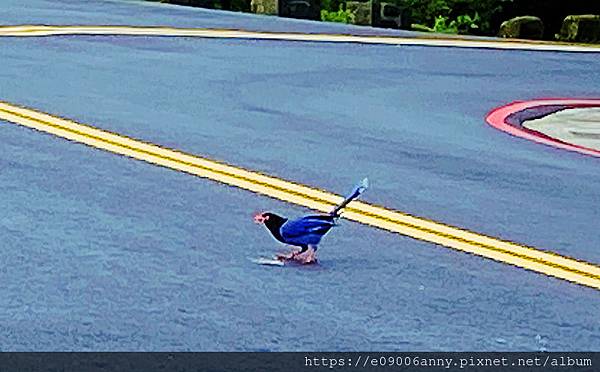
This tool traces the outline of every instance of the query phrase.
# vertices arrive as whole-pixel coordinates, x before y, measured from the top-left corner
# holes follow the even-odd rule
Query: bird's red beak
[[[267,219],[262,213],[258,213],[253,216],[254,220],[255,223],[259,224],[263,224]]]

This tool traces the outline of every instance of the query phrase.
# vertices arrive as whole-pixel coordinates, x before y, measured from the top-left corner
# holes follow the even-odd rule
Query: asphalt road
[[[327,236],[320,250],[321,266],[305,269],[260,267],[247,258],[269,254],[281,247],[251,221],[252,212],[268,209],[295,216],[307,211],[246,192],[2,123],[0,130],[0,234],[4,251],[0,273],[0,345],[10,350],[600,350],[599,300],[598,291],[349,222]],[[490,109],[514,100],[547,97],[600,97],[600,61],[597,54],[586,54],[419,47],[178,38],[69,36],[32,39],[0,38],[0,98],[152,142],[341,193],[367,174],[373,182],[365,200],[464,228],[599,263],[598,160],[509,137],[486,126],[483,119]],[[0,24],[140,24],[324,32],[362,32],[367,29],[141,3],[109,1],[29,1],[26,7],[14,0],[5,4]]]

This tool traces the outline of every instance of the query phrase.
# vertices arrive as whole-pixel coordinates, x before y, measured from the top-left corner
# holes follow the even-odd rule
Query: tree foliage
[[[321,20],[329,22],[348,23],[352,23],[353,15],[350,11],[344,10],[343,5],[340,3],[338,11],[332,11],[324,9],[321,10]]]
[[[433,29],[439,32],[452,32],[491,35],[497,35],[501,22],[517,16],[537,16],[544,22],[545,38],[552,39],[559,30],[565,17],[574,14],[600,14],[600,0],[594,0],[392,0],[409,10],[412,15],[412,22],[419,25],[418,29]]]
[[[413,22],[422,25],[432,25],[432,28],[438,32],[443,32],[485,34],[490,34],[496,31],[492,29],[492,22],[497,15],[503,11],[506,5],[512,3],[513,0],[406,0],[398,2],[403,6],[407,7],[410,11]]]

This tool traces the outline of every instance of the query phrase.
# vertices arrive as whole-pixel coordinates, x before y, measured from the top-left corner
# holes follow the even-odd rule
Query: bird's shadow
[[[332,269],[336,266],[336,260],[324,260],[318,259],[316,263],[308,264],[304,264],[299,262],[291,261],[286,261],[285,266],[283,267],[287,267],[311,271],[324,271]]]

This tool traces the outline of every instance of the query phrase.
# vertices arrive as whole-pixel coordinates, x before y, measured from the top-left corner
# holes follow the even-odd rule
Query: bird
[[[277,259],[282,261],[287,260],[295,260],[305,264],[316,263],[316,252],[321,239],[336,225],[342,210],[352,201],[357,198],[368,189],[369,185],[368,178],[364,178],[332,211],[327,214],[312,214],[296,219],[289,219],[271,212],[262,212],[254,215],[254,222],[258,224],[264,224],[275,239],[285,244],[297,247],[300,247],[300,251],[294,251],[288,255],[278,255]]]

